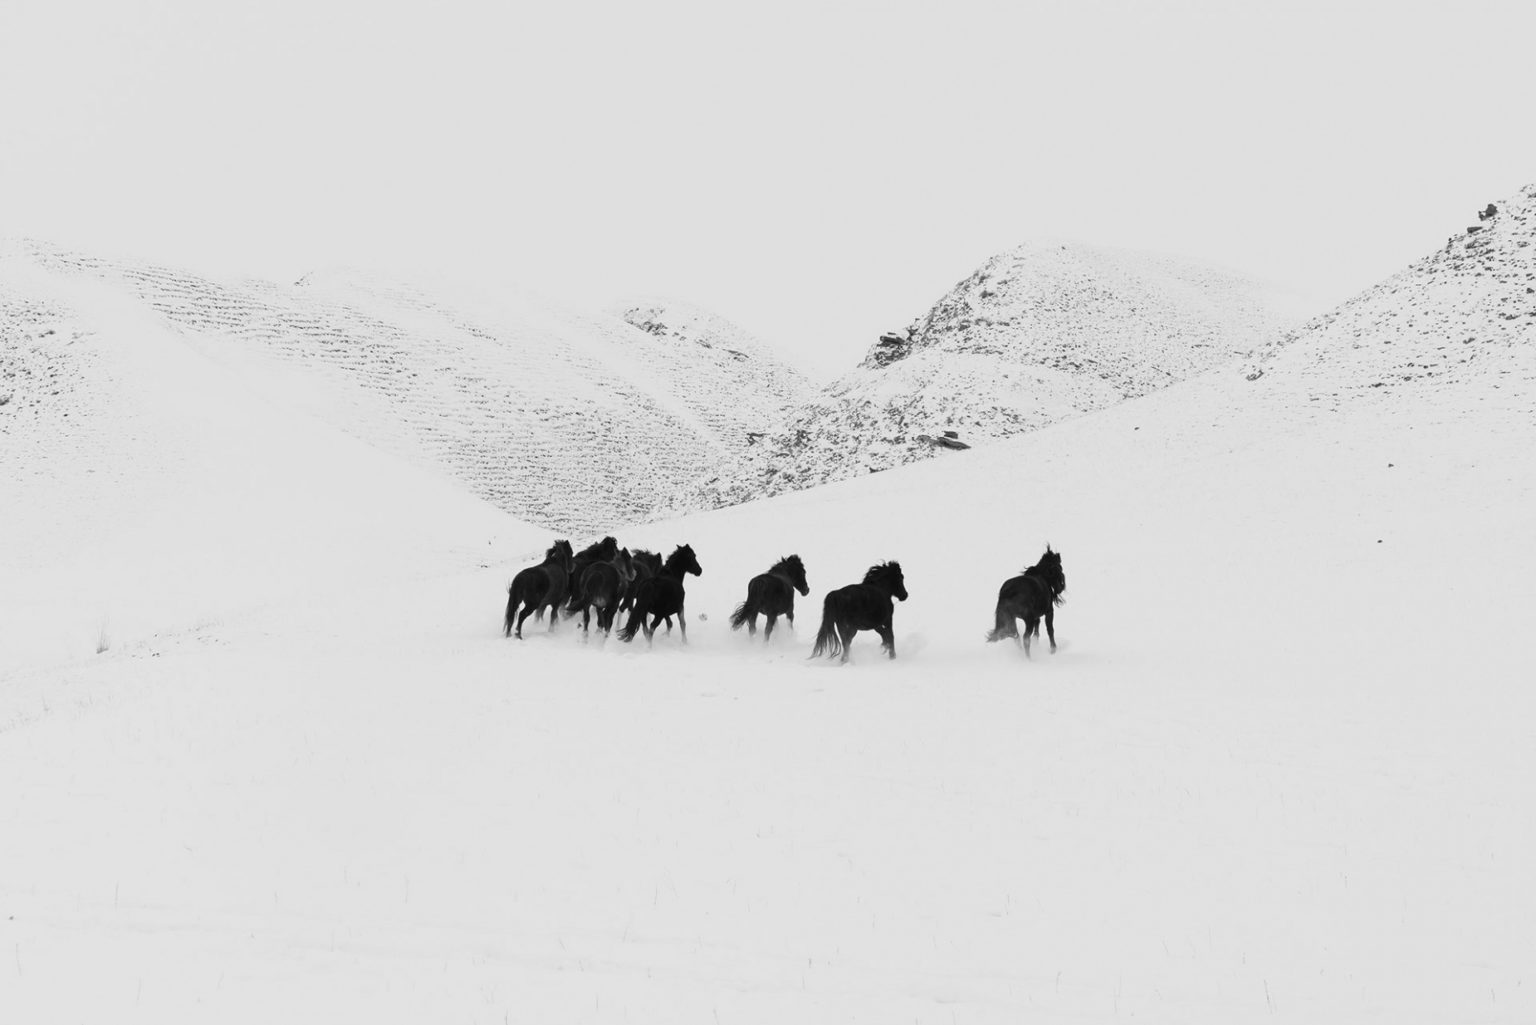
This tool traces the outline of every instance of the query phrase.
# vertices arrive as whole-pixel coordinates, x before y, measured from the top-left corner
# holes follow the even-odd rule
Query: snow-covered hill
[[[200,354],[178,330],[132,296],[91,277],[56,275],[29,261],[0,259],[0,492],[5,498],[0,533],[0,678],[27,664],[49,664],[95,650],[130,646],[148,636],[174,634],[280,601],[313,602],[325,588],[356,591],[466,563],[487,562],[499,548],[543,536],[470,494],[461,484],[360,441],[270,395],[270,381],[260,381]]]
[[[1403,393],[1431,399],[1443,382],[1482,380],[1489,386],[1478,402],[1496,401],[1525,387],[1536,352],[1536,184],[1495,205],[1497,214],[1449,238],[1445,246],[1330,312],[1270,342],[1243,365],[1242,373],[1251,381],[1276,387],[1321,408],[1336,409],[1354,398],[1380,399]]]
[[[291,285],[254,281],[218,281],[170,268],[104,260],[35,244],[12,243],[6,261],[34,265],[55,276],[98,279],[137,301],[199,353],[236,370],[272,400],[297,407],[360,439],[457,480],[474,493],[522,519],[580,532],[641,518],[746,449],[750,435],[764,431],[811,392],[798,372],[718,318],[656,304],[636,313],[637,328],[614,316],[578,314],[508,289],[494,296],[445,284],[427,290],[343,273],[315,273]]]
[[[1247,367],[1234,365],[964,454],[617,533],[634,546],[694,545],[705,573],[688,581],[689,642],[583,643],[569,624],[510,642],[499,631],[507,579],[551,539],[312,419],[297,418],[217,361],[185,359],[185,340],[110,289],[88,295],[51,277],[7,308],[6,352],[25,350],[10,402],[55,431],[0,435],[0,474],[27,487],[0,544],[0,630],[95,615],[100,557],[145,586],[116,596],[150,623],[171,599],[207,617],[92,648],[87,636],[48,666],[0,670],[0,1021],[257,1022],[280,1020],[1020,1023],[1527,1022],[1536,1019],[1536,876],[1535,652],[1521,640],[1536,603],[1535,319],[1518,314],[1528,262],[1527,193],[1506,205],[1480,265],[1446,259],[1358,298]],[[861,634],[848,668],[806,660],[823,594],[894,557],[912,596],[895,610],[896,662]],[[1055,656],[984,643],[998,585],[1050,543],[1062,553],[1068,579]],[[805,558],[811,587],[794,631],[754,644],[724,625],[750,576],[792,550]],[[1403,358],[1420,365],[1451,341],[1436,371],[1372,385]],[[268,586],[275,558],[300,590]],[[5,563],[30,557],[20,585]]]
[[[954,288],[904,333],[883,336],[856,370],[836,381],[747,453],[743,460],[687,500],[705,507],[744,501],[923,459],[955,442],[965,445],[1007,437],[1143,395],[1247,353],[1308,313],[1301,298],[1228,273],[1154,254],[1061,243],[1025,245],[999,255]]]
[[[815,391],[802,373],[786,364],[769,346],[734,324],[713,313],[677,300],[646,298],[616,304],[607,311],[651,338],[658,353],[690,352],[692,359],[656,360],[657,372],[664,375],[669,389],[694,408],[716,436],[726,440],[731,453],[739,455]]]

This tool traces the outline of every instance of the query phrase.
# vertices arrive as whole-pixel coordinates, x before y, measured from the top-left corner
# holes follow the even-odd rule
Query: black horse
[[[544,608],[550,608],[550,630],[554,628],[557,617],[556,613],[568,590],[573,557],[569,540],[558,540],[546,553],[544,561],[539,565],[522,570],[515,577],[509,588],[509,597],[504,624],[505,636],[510,636],[515,632],[518,639],[522,639],[521,628],[528,615],[536,613],[541,616]],[[523,606],[521,615],[517,615],[519,606]]]
[[[633,575],[631,554],[627,549],[620,549],[612,560],[592,563],[584,570],[573,592],[572,604],[581,610],[583,632],[589,632],[593,608],[597,610],[598,627],[605,634],[610,632],[621,598]]]
[[[987,641],[994,642],[1009,637],[1017,637],[1025,652],[1030,657],[1031,637],[1038,637],[1040,620],[1044,619],[1052,653],[1058,649],[1054,636],[1054,607],[1062,604],[1066,583],[1059,553],[1052,551],[1048,544],[1046,551],[1037,564],[1005,582],[1000,588],[995,613],[995,628],[986,635]],[[1016,619],[1023,619],[1026,626],[1022,635],[1017,631]]]
[[[757,615],[766,615],[765,641],[769,639],[779,616],[784,615],[792,628],[794,620],[794,593],[797,589],[802,596],[808,595],[805,567],[797,554],[781,560],[766,572],[750,579],[746,601],[738,606],[730,618],[731,629],[738,629],[745,624],[751,636],[755,636]]]
[[[567,616],[573,616],[580,608],[580,591],[577,586],[587,568],[594,564],[614,560],[618,551],[618,543],[614,537],[608,536],[589,546],[574,556],[571,577],[573,584],[567,599],[565,610]]]
[[[894,607],[892,598],[905,601],[908,597],[899,563],[893,561],[871,567],[860,584],[850,585],[830,592],[825,596],[823,619],[810,657],[841,655],[841,662],[848,662],[851,640],[859,630],[873,630],[879,633],[883,646],[890,658],[895,659],[892,619]]]
[[[624,629],[619,633],[620,639],[626,642],[632,641],[636,633],[643,627],[648,643],[652,640],[655,628],[661,620],[675,614],[678,618],[683,641],[686,644],[686,618],[684,612],[685,595],[683,582],[685,574],[701,575],[702,571],[691,545],[679,545],[668,558],[657,575],[643,582],[636,591],[634,602]],[[653,617],[648,626],[644,623],[647,616]]]
[[[663,564],[663,558],[660,554],[643,550],[636,550],[632,555],[632,567],[634,574],[627,587],[619,607],[621,611],[627,612],[633,608],[634,600],[644,582],[658,575],[661,571]],[[663,617],[669,636],[674,626],[671,615]]]
[[[644,582],[660,573],[664,561],[660,554],[641,549],[631,553],[631,563],[633,575],[621,602],[620,609],[626,611],[632,608],[635,596],[639,588]]]

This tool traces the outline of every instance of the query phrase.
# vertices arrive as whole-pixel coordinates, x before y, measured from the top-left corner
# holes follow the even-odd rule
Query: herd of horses
[[[703,575],[693,547],[680,544],[665,560],[657,553],[621,548],[611,535],[577,553],[567,539],[554,542],[540,564],[521,570],[510,583],[503,635],[522,639],[523,624],[531,615],[538,623],[547,611],[551,630],[560,617],[581,616],[583,633],[589,633],[594,616],[603,635],[611,634],[618,613],[629,615],[618,637],[628,643],[642,630],[648,643],[663,622],[671,633],[673,617],[686,644],[685,577]],[[860,630],[878,633],[883,650],[894,660],[893,603],[908,599],[900,564],[893,561],[871,566],[861,582],[829,591],[823,602],[823,614],[810,657],[839,657],[847,663],[852,640]],[[988,642],[1015,638],[1028,656],[1043,620],[1052,652],[1058,650],[1054,634],[1054,608],[1062,603],[1066,584],[1059,553],[1048,547],[1038,562],[1002,584],[997,599],[994,628],[985,635]],[[769,639],[780,616],[793,626],[795,593],[809,595],[804,563],[793,554],[748,581],[746,598],[729,617],[732,629],[746,628],[755,637],[759,615],[765,617],[764,638]]]

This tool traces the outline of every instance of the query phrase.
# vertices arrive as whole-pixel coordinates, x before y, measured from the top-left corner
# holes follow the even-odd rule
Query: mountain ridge
[[[52,274],[99,281],[171,326],[200,354],[237,369],[281,403],[295,406],[358,438],[454,479],[508,513],[567,531],[592,531],[642,518],[750,442],[747,435],[766,429],[810,389],[804,378],[763,344],[745,346],[724,319],[708,321],[711,337],[735,334],[741,359],[722,360],[716,345],[691,344],[676,331],[662,338],[612,315],[576,312],[509,288],[494,295],[467,288],[427,289],[343,271],[315,272],[287,285],[253,279],[215,279],[165,266],[104,259],[17,239],[6,246],[7,258]],[[697,314],[676,319],[684,334],[703,318]]]
[[[1025,243],[991,257],[902,332],[882,336],[856,368],[829,385],[733,466],[676,505],[676,509],[725,505],[885,469],[978,441],[994,441],[1143,395],[1246,353],[1297,319],[1298,300],[1229,271],[1160,254],[1058,242]]]
[[[1255,351],[1239,368],[1246,380],[1260,384],[1288,377],[1310,402],[1334,407],[1348,397],[1422,387],[1461,373],[1525,379],[1520,365],[1532,359],[1536,328],[1536,186],[1533,182],[1497,204],[1497,214],[1448,238],[1444,246]]]

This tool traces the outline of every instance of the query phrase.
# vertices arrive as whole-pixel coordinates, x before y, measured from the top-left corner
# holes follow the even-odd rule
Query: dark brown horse
[[[797,589],[802,596],[808,595],[807,573],[798,554],[780,560],[765,573],[754,577],[749,581],[746,601],[738,606],[730,618],[730,624],[733,631],[746,624],[750,636],[755,636],[757,615],[766,615],[765,642],[769,639],[779,616],[784,615],[792,628],[794,620],[794,594]]]
[[[610,632],[622,595],[633,575],[631,555],[628,549],[621,549],[611,560],[591,563],[582,573],[573,594],[572,604],[581,610],[583,633],[589,631],[593,608],[597,610],[598,627],[605,634]]]
[[[660,554],[641,549],[631,552],[631,565],[633,576],[626,590],[620,606],[621,610],[628,611],[633,605],[634,598],[640,586],[647,580],[655,576],[661,571],[663,559]]]
[[[550,630],[554,629],[558,609],[567,594],[573,557],[572,548],[568,540],[558,540],[547,552],[542,564],[524,569],[517,574],[509,588],[509,597],[504,624],[505,636],[515,635],[522,640],[522,625],[530,614],[542,615],[543,609],[550,609]]]
[[[1040,621],[1044,619],[1051,652],[1058,650],[1054,635],[1054,607],[1062,604],[1066,583],[1059,553],[1052,551],[1048,544],[1046,551],[1037,564],[1004,582],[1000,589],[995,612],[995,626],[985,637],[990,643],[1009,637],[1018,639],[1027,657],[1031,657],[1031,637],[1038,637]],[[1017,619],[1024,620],[1025,628],[1022,634],[1017,631]]]
[[[625,626],[619,633],[620,639],[626,642],[632,641],[636,633],[643,627],[648,644],[652,640],[655,629],[661,620],[676,614],[684,643],[686,643],[686,629],[684,579],[686,574],[701,575],[702,571],[691,545],[679,545],[666,560],[658,574],[640,584],[635,595],[634,603]],[[647,616],[652,617],[648,626],[645,622]]]
[[[879,633],[883,647],[891,659],[895,658],[892,622],[894,606],[893,599],[905,601],[908,597],[901,568],[895,561],[870,567],[862,583],[846,586],[828,593],[825,598],[823,619],[810,657],[841,655],[841,662],[848,662],[851,640],[859,630],[872,630]]]
[[[572,584],[566,601],[565,612],[567,616],[573,616],[579,609],[580,592],[578,585],[587,568],[596,563],[610,561],[616,557],[618,550],[618,543],[614,537],[608,536],[575,554],[571,575]]]
[[[631,567],[634,575],[626,588],[619,607],[621,611],[627,612],[632,609],[636,595],[645,582],[659,574],[663,565],[663,557],[658,553],[642,550],[637,550],[632,553]],[[665,616],[664,621],[669,636],[673,627],[672,616]]]

